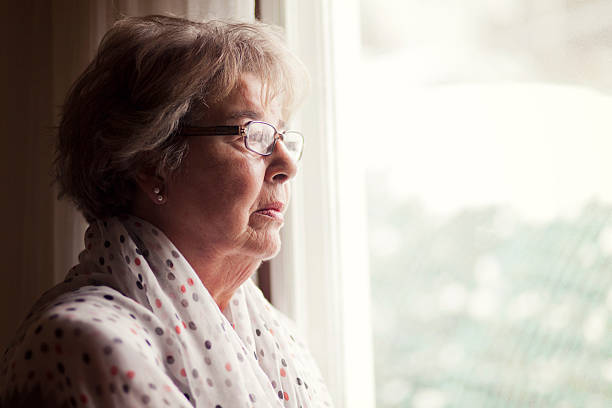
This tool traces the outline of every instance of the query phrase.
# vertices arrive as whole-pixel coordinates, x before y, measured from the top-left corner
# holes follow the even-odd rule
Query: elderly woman
[[[47,292],[35,306],[4,356],[0,378],[0,392],[5,403],[19,406],[178,407],[224,407],[267,406],[314,407],[331,405],[327,390],[310,355],[295,334],[290,322],[268,303],[250,279],[262,261],[278,254],[283,215],[289,201],[289,181],[295,176],[304,143],[301,134],[285,130],[285,124],[307,78],[301,64],[286,49],[275,29],[265,25],[214,21],[197,23],[177,18],[154,16],[119,20],[106,35],[94,60],[73,86],[65,105],[59,131],[57,178],[64,194],[73,200],[90,223],[78,264],[69,272],[64,282]]]

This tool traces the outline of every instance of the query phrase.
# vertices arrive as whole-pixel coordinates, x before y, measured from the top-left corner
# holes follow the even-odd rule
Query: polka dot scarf
[[[251,280],[247,280],[235,293],[223,314],[192,268],[162,232],[140,219],[125,217],[92,224],[86,233],[85,249],[63,283],[45,293],[19,330],[16,339],[5,353],[0,370],[0,397],[14,401],[26,400],[35,394],[48,401],[55,400],[58,405],[97,407],[236,407],[316,407],[331,406],[329,395],[314,362],[302,343],[296,337],[290,321],[272,307]]]

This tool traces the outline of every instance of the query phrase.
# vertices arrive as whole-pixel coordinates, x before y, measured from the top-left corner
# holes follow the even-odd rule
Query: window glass
[[[612,125],[611,121],[612,53],[611,2],[576,0],[520,0],[474,1],[361,0],[361,95],[354,120],[359,123],[357,139],[366,151],[368,226],[377,407],[409,406],[419,408],[464,407],[609,407],[612,401],[612,198]]]

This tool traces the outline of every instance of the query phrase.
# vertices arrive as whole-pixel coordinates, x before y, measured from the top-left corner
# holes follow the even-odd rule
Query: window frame
[[[353,97],[347,90],[354,89],[358,81],[354,68],[359,57],[359,5],[351,2],[280,0],[262,0],[257,4],[260,20],[284,27],[288,43],[305,64],[311,74],[311,88],[308,98],[292,120],[292,126],[304,132],[306,143],[300,171],[293,184],[292,204],[287,213],[287,221],[282,231],[283,250],[270,264],[271,299],[273,304],[296,322],[319,366],[337,407],[374,407],[374,380],[365,203],[365,174],[360,161],[363,156],[351,139],[351,126],[344,102]]]

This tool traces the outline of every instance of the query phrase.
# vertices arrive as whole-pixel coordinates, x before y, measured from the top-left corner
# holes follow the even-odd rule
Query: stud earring
[[[165,197],[161,194],[161,189],[158,187],[154,187],[153,192],[155,195],[156,193],[156,199],[159,204],[161,204],[165,201]]]

